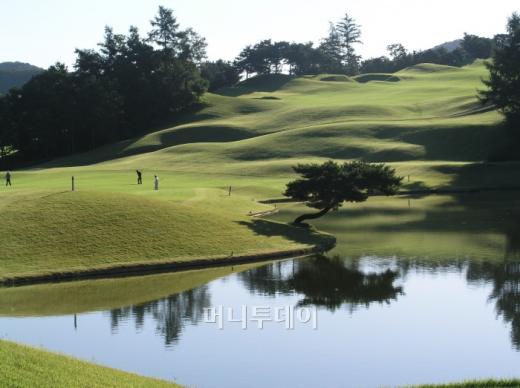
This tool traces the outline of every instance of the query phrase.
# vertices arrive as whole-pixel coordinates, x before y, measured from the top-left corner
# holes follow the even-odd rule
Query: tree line
[[[387,46],[388,55],[364,60],[356,53],[356,46],[361,43],[362,28],[349,14],[345,14],[343,18],[336,23],[331,23],[328,34],[317,46],[312,42],[302,43],[279,41],[264,40],[256,44],[246,46],[237,57],[234,64],[238,71],[248,76],[252,74],[266,74],[287,72],[292,75],[317,74],[324,73],[345,74],[351,76],[364,73],[394,72],[419,63],[430,63],[454,66],[463,66],[472,62],[476,59],[487,59],[491,56],[497,40],[501,39],[501,35],[497,35],[494,39],[465,34],[458,47],[451,51],[442,47],[420,51],[409,51],[400,43],[391,44]]]
[[[450,51],[443,47],[419,51],[409,51],[400,43],[391,44],[387,46],[387,51],[388,55],[369,59],[362,62],[360,69],[361,73],[392,73],[403,69],[407,67],[422,63],[429,63],[459,67],[464,66],[471,63],[477,59],[487,59],[491,57],[497,40],[500,39],[498,35],[493,39],[468,34],[464,34],[459,46]]]
[[[105,144],[132,137],[147,129],[172,119],[179,113],[198,103],[208,86],[208,81],[203,78],[199,69],[206,55],[206,41],[192,29],[180,29],[172,10],[160,6],[158,13],[151,21],[151,29],[147,36],[142,37],[136,27],[131,26],[127,34],[116,34],[110,27],[106,27],[103,40],[96,49],[76,50],[76,59],[71,71],[63,63],[57,63],[42,73],[34,77],[21,88],[11,89],[0,101],[0,157],[6,157],[15,150],[21,160],[42,160],[89,150]]]
[[[518,122],[519,111],[518,94],[518,14],[513,14],[508,23],[508,32],[491,39],[466,34],[457,49],[450,51],[442,48],[410,52],[400,43],[388,45],[388,55],[362,61],[356,50],[362,35],[361,26],[347,13],[336,23],[330,23],[328,35],[316,46],[311,42],[303,43],[265,40],[244,48],[233,62],[206,60],[206,40],[191,28],[181,29],[172,10],[159,6],[158,14],[151,20],[151,31],[143,37],[136,27],[130,27],[127,34],[116,34],[110,27],[106,28],[103,40],[96,49],[76,50],[76,59],[72,69],[59,62],[34,77],[21,88],[12,89],[4,96],[0,96],[0,161],[14,159],[37,161],[90,150],[105,144],[133,137],[149,129],[172,121],[181,113],[197,105],[206,90],[213,91],[238,83],[242,76],[259,75],[284,72],[294,75],[329,73],[352,75],[370,72],[394,72],[412,65],[425,62],[457,66],[462,66],[478,58],[494,58],[488,65],[491,75],[487,91],[481,94],[482,99],[496,105],[506,115],[508,122]]]

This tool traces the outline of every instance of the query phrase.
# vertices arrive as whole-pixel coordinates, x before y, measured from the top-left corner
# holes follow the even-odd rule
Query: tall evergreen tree
[[[336,29],[339,39],[339,40],[343,62],[346,67],[347,74],[352,75],[359,73],[360,60],[361,56],[357,55],[354,45],[362,43],[361,40],[361,31],[360,26],[347,12],[342,19],[336,24]]]
[[[151,21],[152,30],[149,33],[149,40],[164,49],[176,50],[178,47],[179,29],[178,31],[179,25],[176,18],[172,12],[174,11],[163,6],[159,6],[158,15],[154,17]]]
[[[507,26],[507,34],[496,40],[496,47],[491,61],[486,65],[489,70],[490,74],[489,80],[485,80],[484,82],[488,89],[480,93],[481,99],[485,102],[493,103],[505,116],[509,124],[519,132],[520,130],[520,14],[515,13],[509,18]]]
[[[327,71],[333,73],[339,73],[343,71],[343,65],[344,57],[342,49],[342,43],[338,29],[334,23],[330,23],[328,36],[323,40],[319,48],[323,52],[327,62]]]
[[[200,64],[206,57],[206,53],[207,43],[205,38],[201,36],[195,31],[191,27],[178,34],[179,39],[178,43],[179,49],[179,59],[187,61],[192,62],[196,64]]]

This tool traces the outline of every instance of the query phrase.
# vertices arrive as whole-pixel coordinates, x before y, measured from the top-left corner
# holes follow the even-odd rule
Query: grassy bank
[[[37,387],[53,387],[57,388],[82,387],[88,388],[97,387],[120,387],[124,386],[131,387],[181,387],[175,384],[159,380],[142,377],[108,368],[95,365],[64,356],[4,341],[0,341],[0,387],[18,387],[22,388]]]
[[[226,201],[225,197],[213,201],[215,208],[205,203],[190,203],[130,194],[89,191],[85,192],[15,193],[3,195],[2,208],[3,215],[2,230],[5,235],[0,261],[0,280],[6,280],[27,277],[110,269],[137,266],[148,266],[169,263],[184,263],[194,260],[209,260],[247,255],[262,255],[280,251],[305,249],[321,243],[322,237],[310,231],[304,231],[282,224],[251,219],[239,199]]]
[[[0,288],[0,316],[17,317],[40,316],[55,316],[113,309],[123,306],[139,305],[198,287],[217,279],[252,268],[262,264],[247,264],[233,266],[142,276],[44,284],[16,287]]]

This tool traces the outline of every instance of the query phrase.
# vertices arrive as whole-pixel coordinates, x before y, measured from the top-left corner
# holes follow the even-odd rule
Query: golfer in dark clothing
[[[142,172],[138,170],[136,170],[137,176],[137,184],[142,184]]]
[[[6,186],[10,186],[12,185],[11,182],[11,175],[9,171],[7,173],[6,171],[5,178],[6,182]]]

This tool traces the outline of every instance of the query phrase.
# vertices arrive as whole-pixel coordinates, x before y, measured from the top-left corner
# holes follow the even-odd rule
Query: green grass
[[[148,264],[174,261],[179,262],[195,259],[208,259],[307,247],[320,242],[320,236],[309,232],[302,232],[284,224],[270,223],[264,228],[245,214],[247,209],[259,208],[253,203],[247,203],[222,197],[212,201],[213,206],[193,200],[178,201],[154,198],[150,196],[92,191],[79,192],[47,192],[38,194],[25,192],[4,196],[1,207],[3,216],[2,226],[5,236],[2,241],[3,251],[0,255],[0,280],[24,276],[86,270],[93,268],[110,268],[124,264]],[[201,198],[207,197],[208,193],[201,189]]]
[[[451,161],[470,162],[484,159],[498,144],[490,138],[499,138],[502,132],[497,126],[501,119],[496,111],[481,110],[476,95],[477,89],[482,89],[481,78],[486,77],[486,70],[482,63],[478,62],[462,69],[428,64],[416,66],[387,77],[399,77],[399,82],[377,81],[364,83],[356,82],[328,82],[323,79],[340,79],[344,81],[344,77],[331,75],[310,77],[266,76],[249,80],[237,87],[224,90],[219,94],[206,94],[206,107],[176,126],[151,133],[140,138],[105,147],[97,151],[51,163],[46,166],[66,166],[106,161],[99,168],[121,168],[138,164],[149,168],[196,172],[209,170],[224,173],[243,171],[241,162],[250,161],[271,162],[268,170],[266,164],[255,166],[259,175],[269,175],[276,167],[287,173],[288,168],[295,158],[334,158],[343,159],[358,158],[399,162],[436,161]]]
[[[489,379],[491,380],[469,381],[461,383],[456,383],[436,385],[422,385],[410,387],[411,388],[495,388],[506,387],[515,388],[520,387],[520,380],[513,379],[509,380],[495,380]]]
[[[281,196],[285,185],[293,176],[291,166],[299,162],[360,159],[390,162],[405,179],[406,187],[414,189],[436,188],[500,187],[515,185],[520,179],[520,163],[485,164],[480,162],[500,147],[503,130],[499,125],[501,118],[497,111],[481,108],[475,96],[487,72],[481,61],[463,68],[423,64],[389,75],[364,75],[365,81],[332,75],[311,76],[297,78],[281,75],[259,77],[205,97],[205,106],[196,113],[185,115],[176,125],[133,139],[14,173],[12,188],[2,188],[0,194],[3,240],[0,255],[0,279],[12,277],[133,264],[188,260],[277,251],[311,246],[324,241],[318,235],[281,224],[252,220],[247,213],[271,209],[255,200]],[[134,185],[136,168],[144,170],[145,185]],[[152,174],[160,175],[161,191],[152,191]],[[68,192],[72,174],[76,177],[77,193]],[[226,196],[230,185],[233,189],[232,197]]]
[[[312,222],[318,229],[336,236],[338,244],[329,254],[356,259],[363,256],[396,257],[402,259],[427,261],[472,260],[498,261],[520,257],[518,246],[520,235],[516,224],[520,213],[520,202],[517,194],[508,192],[457,195],[381,197],[374,197],[362,204],[346,204],[337,212],[333,212],[320,219]],[[281,212],[274,217],[277,221],[286,222],[309,210],[300,204],[284,204]]]
[[[114,387],[181,387],[175,384],[164,381],[142,377],[108,368],[95,365],[64,356],[4,341],[0,341],[0,387],[19,388],[49,387],[60,388],[78,387],[92,388],[97,387],[101,388]]]

